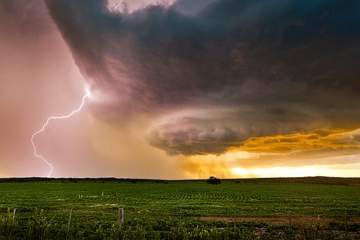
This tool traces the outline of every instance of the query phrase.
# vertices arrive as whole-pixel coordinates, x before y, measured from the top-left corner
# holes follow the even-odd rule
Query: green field
[[[13,215],[13,209],[16,209],[15,220],[22,225],[47,224],[61,228],[75,235],[77,231],[82,230],[84,235],[95,234],[99,228],[106,234],[119,231],[118,216],[118,208],[124,208],[125,216],[125,226],[143,226],[162,231],[171,231],[171,227],[175,227],[181,223],[190,222],[190,227],[204,225],[209,228],[216,223],[205,223],[197,218],[204,216],[215,216],[219,217],[232,216],[235,212],[236,216],[264,216],[283,215],[290,212],[297,215],[343,216],[346,210],[350,217],[360,215],[360,193],[359,186],[330,185],[295,183],[237,183],[233,181],[225,181],[218,185],[207,184],[203,181],[172,181],[168,182],[156,181],[139,181],[132,183],[128,180],[62,180],[23,182],[6,182],[0,183],[0,210],[3,221],[11,219]],[[70,227],[69,222],[70,210],[72,211]]]

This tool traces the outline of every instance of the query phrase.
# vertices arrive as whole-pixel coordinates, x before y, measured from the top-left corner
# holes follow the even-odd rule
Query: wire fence
[[[46,215],[43,210],[36,211],[26,218],[21,218],[15,208],[12,210],[8,209],[7,213],[0,218],[0,239],[75,239],[189,239],[210,240],[219,239],[242,239],[246,240],[255,239],[307,239],[311,240],[320,239],[360,239],[360,223],[349,219],[348,215],[345,211],[343,218],[337,222],[318,216],[295,216],[291,213],[281,217],[281,221],[276,221],[277,218],[267,218],[268,223],[260,223],[250,222],[253,218],[237,216],[235,213],[227,218],[208,218],[203,218],[202,221],[194,221],[189,218],[181,218],[166,222],[158,222],[151,220],[144,219],[140,221],[125,220],[124,208],[119,208],[118,211],[117,221],[109,223],[105,221],[101,224],[96,225],[86,224],[82,225],[77,222],[74,225],[74,210],[70,210],[67,223],[61,223],[53,217]],[[274,219],[273,224],[271,224],[271,219]]]

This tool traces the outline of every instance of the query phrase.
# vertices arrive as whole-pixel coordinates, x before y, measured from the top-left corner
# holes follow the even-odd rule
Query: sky
[[[54,167],[50,177],[104,177],[178,179],[218,177],[223,178],[323,176],[360,177],[360,23],[360,2],[356,0],[196,0],[61,0],[1,0],[0,8],[0,177],[48,176],[51,167],[40,158],[35,156],[30,137],[42,128],[49,117],[64,116],[79,108],[88,91],[83,107],[69,118],[50,120],[45,129],[33,138],[37,152]]]

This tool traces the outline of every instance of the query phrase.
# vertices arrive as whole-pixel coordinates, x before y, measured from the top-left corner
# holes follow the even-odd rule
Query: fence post
[[[320,229],[320,215],[318,215],[317,221],[318,219],[317,223],[315,235],[315,239],[319,238],[318,237],[318,232]]]
[[[235,211],[233,217],[234,215],[234,232],[236,232],[236,216]]]
[[[121,226],[120,240],[123,236],[124,228],[123,224],[124,226],[124,210],[123,208],[119,208],[119,222]]]
[[[347,224],[347,213],[345,210],[345,229],[346,239],[348,237]]]
[[[289,212],[289,225],[291,229],[292,221],[292,214],[293,213]]]
[[[68,239],[69,229],[70,231],[71,218],[72,214],[72,210],[71,208],[70,212],[68,224],[67,235],[66,234],[66,239]]]
[[[13,213],[13,220],[14,222],[16,212],[16,208],[14,208]]]

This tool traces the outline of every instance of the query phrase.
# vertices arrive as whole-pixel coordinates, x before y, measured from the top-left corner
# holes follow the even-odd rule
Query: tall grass
[[[290,225],[286,226],[269,226],[265,224],[261,224],[237,222],[236,228],[233,223],[217,222],[201,222],[200,220],[184,219],[177,219],[172,221],[144,219],[138,219],[125,221],[123,226],[119,221],[110,222],[106,221],[84,225],[76,224],[76,220],[69,225],[70,220],[61,222],[53,217],[47,216],[43,210],[35,210],[29,217],[19,218],[20,213],[15,216],[15,212],[8,209],[6,214],[0,217],[0,240],[23,239],[38,239],[42,240],[49,239],[92,239],[96,240],[100,239],[149,240],[167,239],[176,240],[228,240],[232,239],[239,240],[262,239],[305,239],[309,240],[316,239],[346,239],[346,235],[342,235],[337,231],[332,231],[321,228],[319,224],[315,226],[309,226],[301,228]],[[355,231],[360,231],[360,225],[348,226]],[[341,225],[332,224],[339,230],[346,227]]]

